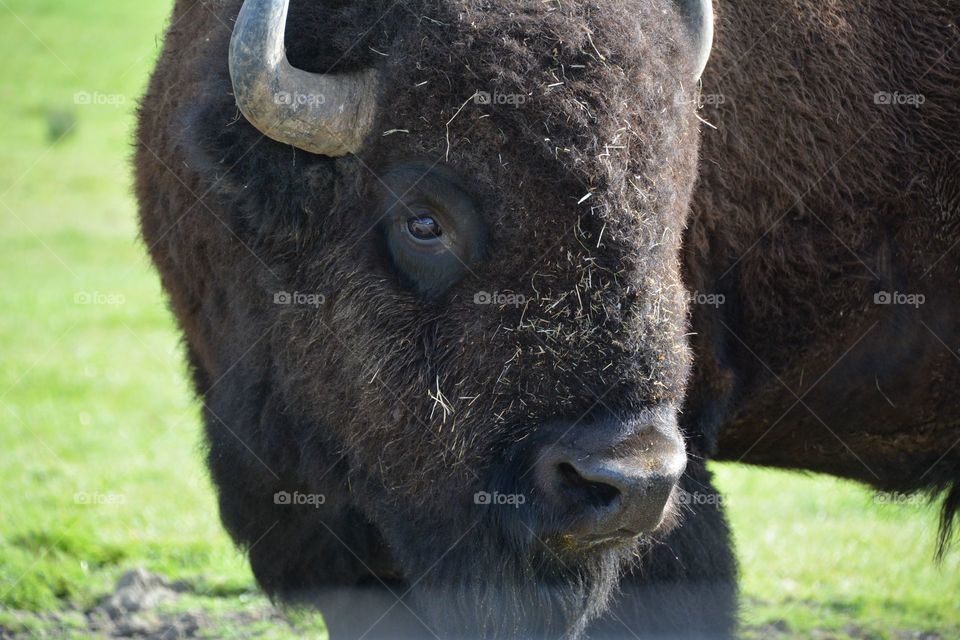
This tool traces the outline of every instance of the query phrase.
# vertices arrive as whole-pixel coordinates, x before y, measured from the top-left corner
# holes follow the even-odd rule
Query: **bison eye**
[[[403,282],[427,297],[437,296],[447,291],[472,271],[471,266],[481,257],[485,236],[485,229],[473,198],[452,172],[420,164],[408,164],[388,172],[384,177],[383,207],[379,216],[390,258]]]
[[[426,242],[430,242],[438,240],[443,232],[439,223],[431,215],[423,215],[410,218],[407,222],[407,230],[415,240]]]

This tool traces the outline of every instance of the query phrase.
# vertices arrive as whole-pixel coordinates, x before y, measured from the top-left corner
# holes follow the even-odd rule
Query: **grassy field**
[[[270,617],[268,604],[257,592],[244,559],[221,530],[210,485],[201,465],[199,414],[187,388],[176,332],[136,232],[129,165],[134,108],[156,54],[171,0],[0,0],[0,121],[4,126],[0,145],[0,393],[0,628],[35,635],[84,635],[86,614],[127,570],[138,567],[191,585],[190,591],[166,608],[204,612],[210,637],[245,635],[275,638],[296,637],[294,630]],[[924,631],[946,639],[960,637],[960,553],[953,551],[939,568],[933,563],[935,513],[918,502],[883,503],[865,489],[838,481],[729,466],[718,466],[743,566],[744,636],[905,638]],[[317,620],[298,620],[302,634],[322,635]]]

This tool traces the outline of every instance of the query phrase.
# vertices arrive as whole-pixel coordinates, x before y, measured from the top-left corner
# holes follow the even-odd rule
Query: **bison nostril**
[[[549,535],[558,534],[584,540],[605,539],[628,539],[658,530],[670,511],[672,495],[686,464],[686,455],[674,412],[669,407],[629,420],[607,418],[575,430],[566,422],[550,423],[540,436],[546,443],[531,447],[531,470],[534,484],[546,506],[543,530]]]
[[[560,486],[562,491],[569,495],[575,504],[588,505],[602,509],[608,508],[620,497],[621,493],[617,488],[609,484],[589,480],[583,477],[570,463],[562,462],[556,466],[560,477]]]

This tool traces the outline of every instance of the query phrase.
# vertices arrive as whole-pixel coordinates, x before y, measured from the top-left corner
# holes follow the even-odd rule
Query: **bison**
[[[687,286],[725,301],[723,305],[697,305],[691,317],[696,368],[685,408],[685,419],[720,442],[714,458],[822,472],[862,481],[882,490],[943,496],[940,552],[944,550],[960,500],[960,318],[960,2],[905,3],[886,0],[827,7],[814,1],[724,3],[718,12],[718,38],[700,96],[705,122],[699,179],[683,251]]]
[[[259,585],[277,601],[320,608],[334,637],[727,637],[736,619],[736,567],[722,505],[704,463],[711,457],[822,471],[867,481],[882,489],[946,493],[944,524],[958,507],[957,386],[957,263],[951,252],[959,240],[957,3],[823,3],[799,0],[720,5],[712,60],[714,13],[709,0],[543,2],[466,0],[178,0],[140,114],[135,163],[142,232],[180,326],[204,417],[208,460],[224,526],[246,550]],[[904,295],[925,295],[925,305],[899,304]]]

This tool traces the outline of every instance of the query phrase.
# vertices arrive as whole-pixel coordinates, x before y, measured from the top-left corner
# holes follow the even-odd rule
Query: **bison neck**
[[[887,1],[826,8],[820,3],[773,2],[727,5],[719,16],[716,51],[703,81],[704,119],[715,127],[704,127],[700,181],[686,238],[685,263],[689,288],[702,295],[692,297],[696,370],[688,401],[687,418],[700,423],[722,459],[824,472],[860,480],[888,490],[943,489],[960,478],[960,411],[954,398],[960,380],[957,257],[960,234],[960,161],[949,151],[960,146],[960,87],[946,80],[945,69],[960,63],[960,51],[917,50],[897,65],[889,65],[890,45],[905,28],[918,29],[929,42],[951,42],[949,21],[941,10]],[[775,38],[765,32],[774,19],[778,25]]]

